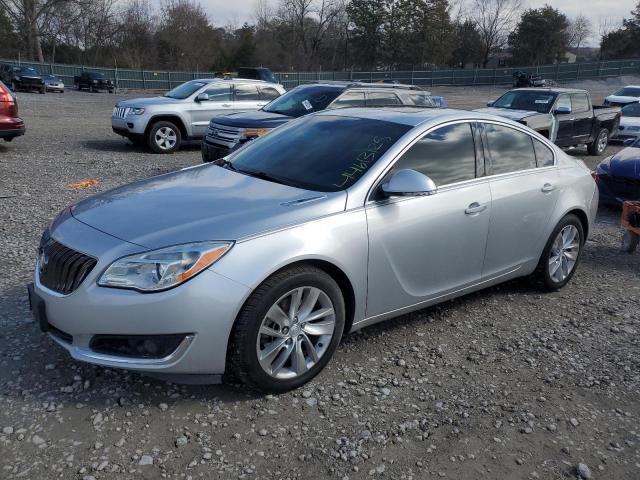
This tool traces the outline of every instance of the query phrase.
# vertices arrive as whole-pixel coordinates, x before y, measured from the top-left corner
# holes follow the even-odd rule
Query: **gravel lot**
[[[179,386],[134,374],[77,363],[38,330],[30,318],[24,285],[30,280],[39,236],[52,217],[65,206],[87,195],[138,179],[200,163],[199,148],[193,147],[171,156],[152,155],[110,133],[110,111],[121,95],[68,92],[64,94],[19,94],[20,109],[28,129],[27,136],[0,145],[0,262],[4,272],[0,281],[0,479],[214,478],[309,479],[337,478],[452,479],[558,479],[582,477],[600,479],[640,479],[640,256],[620,253],[619,212],[602,211],[576,276],[565,290],[545,295],[524,281],[513,282],[387,322],[346,337],[329,367],[304,389],[279,396],[259,396],[239,386]],[[497,97],[502,89],[436,89],[453,107],[476,108]],[[614,89],[613,82],[587,84],[597,102]],[[101,181],[95,187],[73,190],[67,184],[92,179]],[[594,166],[598,160],[579,150],[572,153]]]

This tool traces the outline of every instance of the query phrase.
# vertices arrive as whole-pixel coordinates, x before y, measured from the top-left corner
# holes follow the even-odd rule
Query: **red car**
[[[15,137],[25,134],[25,125],[23,120],[18,117],[18,109],[17,100],[11,91],[7,88],[5,84],[0,81],[0,138],[6,141],[11,141]]]

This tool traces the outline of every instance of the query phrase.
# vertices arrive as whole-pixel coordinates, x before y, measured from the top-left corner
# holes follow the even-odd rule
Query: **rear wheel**
[[[238,317],[231,336],[228,357],[229,373],[253,387],[265,392],[284,392],[298,387],[309,381],[323,369],[337,348],[343,332],[345,320],[344,300],[339,285],[325,272],[310,265],[290,268],[274,274],[255,290],[244,306]]]
[[[609,133],[607,129],[601,129],[598,134],[596,138],[592,143],[588,145],[588,152],[590,155],[597,156],[602,155],[606,149],[608,145],[609,137]]]
[[[152,125],[147,134],[147,145],[156,153],[171,153],[179,149],[181,142],[181,133],[179,128],[173,123],[166,121],[160,121]]]
[[[622,238],[622,243],[621,247],[623,252],[631,253],[635,252],[640,242],[640,236],[630,231],[626,230],[625,231]]]
[[[569,214],[561,220],[552,233],[545,247],[536,272],[536,276],[548,290],[557,290],[565,286],[571,279],[575,273],[580,259],[584,242],[584,231],[581,221],[574,214]]]

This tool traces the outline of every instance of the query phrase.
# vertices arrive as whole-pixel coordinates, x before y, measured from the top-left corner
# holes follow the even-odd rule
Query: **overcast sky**
[[[593,24],[597,38],[598,26],[602,18],[611,22],[621,22],[622,18],[627,17],[636,4],[638,0],[523,0],[530,6],[536,8],[542,6],[547,3],[560,10],[570,17],[575,17],[580,12],[589,17]],[[246,21],[251,23],[254,18],[254,8],[256,0],[199,0],[209,14],[212,22],[218,26],[224,26],[230,24],[235,24],[239,26]],[[277,5],[279,0],[266,0],[272,5]],[[594,38],[590,43],[595,44],[600,42]]]

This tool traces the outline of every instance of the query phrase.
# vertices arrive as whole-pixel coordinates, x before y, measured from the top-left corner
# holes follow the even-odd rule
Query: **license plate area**
[[[41,331],[45,332],[49,331],[49,325],[46,313],[46,306],[45,302],[35,291],[33,283],[27,285],[28,296],[30,308],[35,322],[38,324]]]

